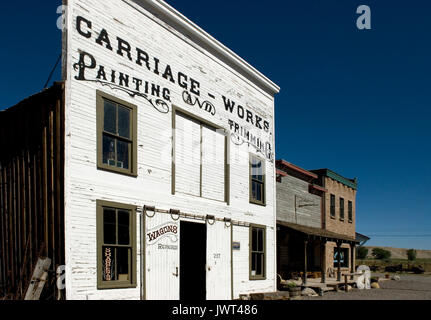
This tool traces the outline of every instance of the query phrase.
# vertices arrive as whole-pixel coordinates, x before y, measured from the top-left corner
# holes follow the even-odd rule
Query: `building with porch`
[[[356,239],[348,231],[338,232],[342,228],[332,225],[326,229],[326,211],[327,197],[334,192],[340,194],[331,183],[322,184],[322,176],[317,173],[305,170],[284,160],[276,160],[277,176],[277,272],[282,279],[294,278],[298,276],[302,277],[306,285],[308,277],[321,278],[321,282],[325,282],[327,277],[336,278],[340,282],[342,271],[354,272],[354,255],[349,251],[354,249]],[[351,201],[354,205],[354,198],[346,197],[350,215]],[[327,184],[331,189],[326,189]],[[355,216],[351,215],[352,221]]]

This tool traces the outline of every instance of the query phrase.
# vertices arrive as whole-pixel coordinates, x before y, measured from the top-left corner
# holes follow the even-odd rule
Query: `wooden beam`
[[[322,239],[324,240],[321,240],[321,266],[322,272],[321,279],[321,283],[326,283],[326,268],[327,270],[326,262],[327,258],[326,260],[326,239]]]
[[[338,240],[337,243],[337,249],[338,255],[337,272],[337,281],[341,282],[341,258],[340,260],[341,252],[341,244]]]
[[[39,300],[40,296],[42,292],[48,277],[48,271],[51,264],[51,259],[47,258],[39,258],[32,276],[31,281],[26,293],[24,300]]]
[[[305,286],[307,283],[307,252],[308,240],[307,238],[304,242],[304,273],[303,282]]]
[[[351,247],[351,271],[352,277],[351,275],[351,280],[354,280],[354,275],[353,275],[355,272],[355,244],[352,244]]]

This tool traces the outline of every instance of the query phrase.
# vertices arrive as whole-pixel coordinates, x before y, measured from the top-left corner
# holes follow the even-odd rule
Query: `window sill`
[[[251,200],[250,199],[250,204],[258,205],[264,207],[266,207],[266,203],[259,202]]]
[[[111,290],[118,289],[130,289],[137,288],[137,286],[136,284],[124,283],[118,283],[114,284],[106,284],[98,285],[97,289],[100,290],[108,290],[113,289]]]
[[[352,224],[354,222],[351,220],[347,221]]]
[[[110,166],[98,165],[97,168],[99,170],[105,171],[107,172],[119,174],[135,178],[139,177],[138,176],[138,174],[134,172],[129,172],[125,170],[116,169]]]
[[[334,216],[330,216],[331,219],[335,220],[337,218]]]
[[[261,276],[263,277],[255,276],[250,276],[249,279],[251,281],[259,281],[266,280],[266,277]]]

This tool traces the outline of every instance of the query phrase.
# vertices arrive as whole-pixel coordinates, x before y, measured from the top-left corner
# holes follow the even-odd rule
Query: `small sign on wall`
[[[232,249],[234,250],[238,250],[236,251],[240,250],[240,242],[233,242],[232,245]]]

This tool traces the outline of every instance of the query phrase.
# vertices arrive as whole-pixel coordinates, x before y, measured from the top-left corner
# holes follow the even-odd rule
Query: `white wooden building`
[[[274,113],[274,95],[280,90],[276,85],[239,57],[162,0],[68,0],[66,26],[63,39],[63,76],[65,83],[65,251],[67,299],[236,299],[242,294],[276,292],[276,243]]]

